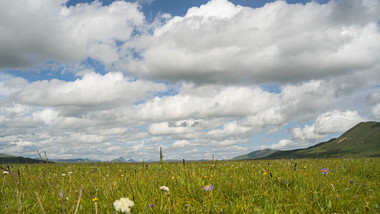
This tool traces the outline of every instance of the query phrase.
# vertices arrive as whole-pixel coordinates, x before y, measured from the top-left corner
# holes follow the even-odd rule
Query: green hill
[[[308,148],[285,151],[278,151],[260,159],[270,159],[293,158],[319,158],[324,157],[328,158],[351,157],[380,157],[380,122],[362,122],[353,127],[339,137],[328,141],[317,144]]]
[[[29,158],[19,157],[9,155],[1,154],[0,159],[0,164],[16,164],[33,163],[46,163],[46,161],[38,160]]]
[[[248,160],[262,158],[272,154],[279,150],[265,149],[264,150],[260,150],[254,151],[250,153],[243,155],[232,158],[232,160]]]
[[[13,157],[17,157],[12,155],[1,153],[0,153],[0,158],[6,158]]]

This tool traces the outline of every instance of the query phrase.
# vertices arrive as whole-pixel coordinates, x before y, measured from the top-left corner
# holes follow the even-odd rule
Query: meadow
[[[1,165],[0,213],[122,213],[115,210],[113,203],[120,198],[128,198],[134,202],[131,213],[380,213],[380,158],[364,158],[362,159],[308,159],[286,160],[220,161],[161,163],[96,163],[86,164],[82,163],[68,164],[51,163],[47,164],[25,164]],[[164,185],[169,191],[162,190]]]

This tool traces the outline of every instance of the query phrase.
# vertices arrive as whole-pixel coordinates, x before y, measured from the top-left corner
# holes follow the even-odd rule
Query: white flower
[[[164,192],[169,192],[169,188],[165,186],[161,186],[160,189],[161,190]]]
[[[134,202],[132,201],[128,198],[119,198],[121,199],[117,200],[113,203],[115,210],[123,213],[130,213],[130,209],[133,205],[134,207]]]
[[[66,174],[62,174],[62,177],[66,176],[64,175]]]
[[[9,172],[7,171],[3,171],[3,175],[9,174]]]
[[[73,172],[69,172],[68,175],[71,175],[72,173]]]

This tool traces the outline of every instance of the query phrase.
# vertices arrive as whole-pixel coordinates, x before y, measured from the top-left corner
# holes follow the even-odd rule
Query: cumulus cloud
[[[144,16],[136,3],[130,3],[123,1],[118,1],[114,2],[108,6],[102,6],[101,2],[95,1],[90,4],[78,4],[69,8],[65,6],[66,0],[53,1],[45,0],[26,0],[14,1],[0,0],[0,25],[1,29],[0,38],[1,42],[0,47],[0,68],[17,68],[36,65],[52,60],[67,62],[78,62],[88,57],[92,57],[105,63],[109,64],[117,60],[117,48],[114,42],[128,40],[136,26],[142,25],[144,21]]]
[[[347,130],[360,122],[366,121],[366,119],[359,116],[358,112],[354,111],[330,111],[332,112],[327,112],[319,116],[314,123],[315,129],[317,133],[326,134],[343,132],[347,131]]]
[[[332,111],[326,112],[318,116],[318,117],[313,124],[309,125],[305,125],[303,128],[297,127],[291,129],[292,139],[282,139],[277,143],[270,146],[263,146],[263,148],[282,149],[296,148],[305,147],[310,145],[321,139],[329,134],[333,134],[340,133],[344,132],[351,128],[355,125],[366,120],[359,115],[357,111],[343,111],[336,110]]]
[[[163,122],[161,123],[153,123],[149,128],[149,132],[154,135],[168,135],[173,134],[171,135],[179,134],[190,133],[194,132],[194,129],[190,127],[183,127],[174,125],[170,126],[168,122]]]
[[[314,1],[304,4],[289,4],[285,1],[276,1],[259,8],[252,8],[235,5],[225,0],[212,0],[205,4],[191,8],[182,16],[161,15],[152,23],[146,23],[139,4],[117,1],[103,6],[99,1],[67,7],[64,1],[31,0],[9,1],[0,0],[0,33],[0,68],[21,68],[28,66],[37,66],[34,73],[43,72],[38,66],[52,60],[52,65],[58,64],[64,67],[62,72],[69,70],[75,73],[75,80],[66,80],[55,71],[49,71],[55,76],[48,80],[33,80],[19,77],[0,70],[0,152],[22,155],[35,156],[35,150],[45,150],[56,157],[83,157],[109,159],[121,156],[141,160],[158,159],[158,147],[163,146],[166,158],[180,159],[185,158],[196,159],[209,158],[215,153],[218,158],[229,158],[259,147],[266,141],[273,145],[269,148],[284,149],[304,147],[330,136],[344,131],[367,118],[380,119],[380,103],[378,73],[380,66],[379,2],[375,0],[340,0],[321,5]],[[84,65],[87,58],[91,58],[105,65],[98,74]],[[24,15],[15,17],[9,10]],[[143,0],[141,4],[151,1]]]
[[[182,17],[174,17],[155,29],[153,35],[148,35],[141,38],[147,46],[141,47],[141,41],[126,43],[126,47],[140,48],[140,57],[127,63],[126,68],[142,77],[176,81],[185,80],[200,83],[280,83],[295,82],[316,79],[323,79],[361,72],[368,68],[374,72],[374,66],[379,63],[380,43],[380,38],[378,22],[380,17],[376,11],[380,11],[380,4],[377,0],[357,1],[353,0],[345,1],[332,1],[327,4],[322,5],[312,2],[305,4],[288,4],[284,1],[277,1],[255,9],[235,5],[225,0],[213,0],[202,6],[189,9],[186,15]]]
[[[21,103],[34,105],[67,108],[66,112],[71,109],[84,110],[90,110],[113,108],[127,104],[131,104],[148,98],[154,96],[155,93],[165,90],[165,86],[161,84],[149,82],[141,80],[131,80],[127,78],[120,72],[110,72],[104,75],[102,75],[92,72],[86,72],[81,78],[71,82],[54,79],[50,81],[37,81],[30,84],[12,95],[17,101]]]
[[[367,100],[367,102],[373,106],[371,110],[372,114],[376,119],[380,119],[380,91],[376,91],[368,95]]]
[[[280,150],[286,148],[290,148],[290,149],[298,146],[302,146],[305,144],[300,144],[296,142],[295,142],[292,140],[287,139],[283,139],[281,140],[276,144],[274,144],[268,147],[267,146],[263,146],[260,148],[264,149],[268,148],[272,149],[276,149]]]
[[[44,109],[44,110],[36,112],[33,113],[33,117],[37,120],[40,120],[44,122],[45,124],[50,125],[59,121],[60,119],[59,114],[60,113],[51,109]]]

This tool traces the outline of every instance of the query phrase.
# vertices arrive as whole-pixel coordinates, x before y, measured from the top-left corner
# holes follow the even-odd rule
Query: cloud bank
[[[210,158],[213,153],[219,158],[228,158],[262,148],[287,149],[305,147],[345,131],[359,122],[380,119],[380,83],[378,79],[380,68],[380,3],[375,0],[341,0],[320,4],[314,1],[304,4],[289,4],[284,1],[276,1],[259,8],[253,8],[236,5],[226,0],[212,0],[198,7],[189,8],[186,14],[173,17],[169,14],[159,14],[153,22],[147,23],[140,4],[118,1],[103,5],[97,1],[66,7],[66,1],[24,0],[19,2],[0,0],[0,108],[0,152],[35,157],[37,150],[45,150],[55,158],[85,157],[106,160],[121,156],[142,160],[158,159],[159,146],[163,147],[167,159],[195,159]],[[63,71],[50,70],[54,78],[33,81],[12,71],[41,73],[52,62],[61,66]],[[101,70],[88,64],[89,59],[105,66]],[[74,81],[63,78],[66,70],[74,74]]]

